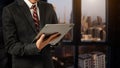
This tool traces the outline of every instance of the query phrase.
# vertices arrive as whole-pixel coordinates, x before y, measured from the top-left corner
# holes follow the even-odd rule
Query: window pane
[[[80,46],[79,49],[78,62],[78,67],[81,68],[106,68],[107,64],[107,55],[108,51],[107,50],[107,46]]]
[[[59,46],[55,47],[55,48],[52,52],[54,64],[55,68],[74,68],[74,46],[60,45],[62,46]]]
[[[72,0],[46,0],[49,2],[47,3],[52,3],[52,4],[54,7],[55,11],[56,11],[59,23],[60,24],[64,24],[73,23],[73,19],[72,6]],[[71,42],[73,39],[73,30],[72,30],[68,32],[64,37],[63,41],[67,42]]]
[[[82,36],[81,41],[88,41],[86,42],[92,41],[97,42],[101,41],[105,41],[106,39],[106,21],[107,23],[106,18],[106,0],[81,0],[81,5],[82,7],[81,12],[82,10],[81,17],[81,32]]]

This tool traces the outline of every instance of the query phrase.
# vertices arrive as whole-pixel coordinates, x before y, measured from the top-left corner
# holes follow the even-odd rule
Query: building
[[[91,67],[92,65],[91,60],[92,62],[92,56],[89,54],[82,54],[80,55],[79,56],[79,61],[78,59],[79,63],[78,61],[79,68],[93,68]]]
[[[94,52],[90,53],[92,54],[93,61],[92,59],[93,64],[91,64],[95,66],[92,68],[106,68],[105,59],[105,54],[101,52]]]
[[[91,52],[93,53],[84,54],[80,54],[79,57],[79,63],[78,61],[79,68],[106,68],[105,58],[105,54],[101,52]]]

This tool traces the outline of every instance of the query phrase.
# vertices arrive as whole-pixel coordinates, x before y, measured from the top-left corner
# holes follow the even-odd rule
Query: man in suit
[[[8,68],[8,66],[9,66],[9,68],[11,67],[9,65],[11,64],[8,65],[8,61],[9,62],[11,61],[7,59],[10,58],[10,55],[9,57],[7,53],[6,53],[3,41],[3,37],[2,28],[2,11],[4,7],[14,1],[12,0],[0,0],[0,68]]]
[[[4,8],[3,13],[3,28],[4,40],[7,52],[11,54],[12,56],[12,68],[53,68],[53,65],[50,52],[50,45],[48,44],[51,40],[59,35],[58,33],[51,35],[48,39],[44,40],[45,36],[45,34],[42,34],[39,38],[39,39],[34,42],[32,42],[35,37],[42,27],[43,28],[45,24],[53,24],[58,22],[57,19],[56,14],[54,10],[52,5],[44,2],[43,1],[33,0],[14,0],[16,1]],[[36,9],[37,14],[34,14],[32,7],[32,5],[36,5],[37,11]],[[35,23],[37,18],[38,18],[37,23],[37,27],[36,29],[36,23]],[[34,19],[34,16],[36,16],[38,17]],[[37,29],[38,28],[39,28],[39,30]]]

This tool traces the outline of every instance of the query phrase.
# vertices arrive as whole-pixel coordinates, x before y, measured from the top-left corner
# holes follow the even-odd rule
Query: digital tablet
[[[52,34],[57,32],[60,33],[60,36],[54,40],[53,40],[48,44],[54,45],[58,43],[65,35],[66,33],[74,27],[74,24],[46,24],[41,30],[38,34],[33,41],[37,40],[40,36],[40,35],[44,33],[45,34]]]

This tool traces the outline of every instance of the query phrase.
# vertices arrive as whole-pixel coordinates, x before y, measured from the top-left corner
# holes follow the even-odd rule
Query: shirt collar
[[[24,2],[29,6],[27,7],[31,8],[33,4],[32,4],[29,0],[24,0]],[[37,3],[34,4],[35,5],[37,6]]]

